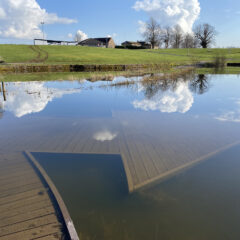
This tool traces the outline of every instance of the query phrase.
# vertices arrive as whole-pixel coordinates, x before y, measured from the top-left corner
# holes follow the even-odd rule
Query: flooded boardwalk
[[[90,239],[118,240],[127,239],[195,239],[199,236],[206,239],[240,239],[239,229],[237,225],[240,219],[236,194],[240,194],[238,177],[240,168],[238,163],[240,136],[240,100],[239,96],[240,82],[237,76],[194,76],[189,79],[180,79],[176,81],[159,81],[152,83],[136,79],[135,84],[112,87],[110,83],[102,82],[75,81],[11,82],[5,84],[6,96],[0,95],[0,153],[7,154],[0,161],[0,239],[29,239],[59,238],[63,224],[56,211],[52,199],[56,194],[49,195],[46,185],[42,183],[31,164],[32,159],[11,152],[27,150],[41,165],[37,169],[43,168],[51,178],[65,202],[81,240]],[[125,78],[119,77],[113,81],[120,83],[125,82]],[[237,237],[229,236],[233,232]],[[177,174],[187,169],[183,174]],[[66,228],[69,222],[65,220]]]
[[[41,178],[28,160],[21,152],[4,155],[0,155],[0,233],[0,240],[20,240],[38,239],[42,240],[61,239],[69,239],[61,215],[55,205],[48,187]]]

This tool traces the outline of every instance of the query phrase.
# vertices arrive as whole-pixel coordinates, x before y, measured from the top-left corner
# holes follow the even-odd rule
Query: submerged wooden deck
[[[36,239],[43,240],[70,239],[69,234],[67,230],[60,210],[55,204],[54,199],[51,195],[51,191],[48,186],[37,172],[34,167],[24,154],[19,152],[5,155],[0,155],[0,240],[25,240]]]
[[[171,176],[221,151],[240,143],[240,125],[227,123],[213,120],[208,118],[198,119],[191,116],[178,116],[178,119],[171,115],[167,117],[155,114],[153,118],[152,113],[140,112],[121,111],[119,112],[105,113],[110,114],[101,118],[76,117],[70,118],[40,117],[35,119],[27,118],[19,119],[19,125],[10,122],[2,124],[0,139],[0,151],[7,153],[13,149],[17,151],[21,151],[25,149],[31,152],[81,153],[94,154],[118,154],[122,156],[128,180],[129,188],[130,192],[138,190],[143,187],[147,187]],[[113,135],[112,139],[108,139],[105,141],[98,140],[94,138],[95,134],[105,129],[109,130]]]

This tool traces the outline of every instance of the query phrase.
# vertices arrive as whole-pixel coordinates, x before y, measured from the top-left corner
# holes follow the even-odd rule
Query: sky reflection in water
[[[134,187],[148,180],[149,174],[156,178],[159,173],[153,167],[149,167],[152,161],[159,170],[166,171],[176,168],[240,140],[240,82],[238,76],[230,75],[196,75],[185,79],[157,81],[151,82],[141,81],[141,77],[128,79],[129,81],[138,80],[135,84],[112,86],[110,84],[127,80],[119,76],[112,82],[65,81],[41,82],[5,83],[6,94],[6,102],[0,97],[0,151],[17,151],[28,150],[34,152],[56,152],[61,153],[66,152],[88,154],[90,159],[96,154],[112,154],[119,159],[124,159],[129,165]],[[129,196],[124,193],[121,199],[117,197],[111,205],[103,209],[98,205],[95,210],[90,206],[85,210],[79,225],[84,225],[84,234],[94,239],[92,228],[97,227],[96,231],[102,239],[114,239],[111,234],[116,234],[125,239],[146,239],[151,235],[151,240],[155,240],[157,235],[165,239],[174,239],[180,235],[184,240],[189,236],[196,240],[196,236],[184,228],[190,224],[195,232],[204,234],[199,239],[209,239],[205,237],[210,235],[212,240],[220,230],[214,229],[214,221],[219,218],[216,212],[209,217],[205,207],[218,211],[227,207],[232,207],[228,213],[236,211],[234,193],[239,194],[238,185],[235,181],[240,175],[237,158],[232,164],[228,165],[225,160],[229,158],[233,159],[239,150],[235,150],[222,158],[222,164],[215,163],[211,170],[207,164],[199,173],[195,188],[191,183],[197,175],[191,174],[185,178],[176,178],[168,183],[158,185],[153,190],[141,191]],[[223,236],[230,231],[234,237],[240,235],[235,228],[235,220],[224,230],[222,226],[227,223],[222,219],[220,228]],[[97,170],[92,168],[91,164],[86,163],[92,176],[96,176]],[[69,168],[69,176],[77,176],[78,169]],[[115,192],[109,192],[109,196],[101,196],[103,202],[105,197],[113,197],[115,193],[119,196],[115,188]],[[228,191],[224,199],[222,192],[213,192],[215,188],[221,191],[220,184],[223,191]],[[235,187],[233,192],[225,183],[224,178],[228,179],[230,185]],[[214,204],[218,203],[216,195],[225,201],[219,201],[219,207],[214,208]],[[98,173],[104,184],[108,182],[102,174]],[[223,181],[214,181],[216,171],[221,172],[216,176]],[[227,176],[223,174],[226,166],[230,167]],[[96,199],[100,198],[101,192],[94,192]],[[82,177],[84,182],[88,180],[86,172]],[[170,233],[174,224],[176,235]],[[206,221],[208,226],[197,228]],[[145,167],[148,174],[140,174]],[[75,205],[69,208],[75,213]],[[118,220],[110,214],[118,214]],[[140,165],[147,159],[146,166]],[[237,213],[233,218],[240,220]],[[86,189],[86,185],[82,183],[81,188]],[[65,165],[60,171],[66,172]],[[208,181],[210,187],[205,191]],[[196,199],[197,193],[202,200]],[[211,192],[214,197],[208,199]],[[56,164],[52,164],[53,172]],[[61,186],[67,187],[63,181]],[[226,207],[223,202],[229,202]],[[138,232],[133,229],[143,229]],[[75,199],[74,192],[71,198]],[[182,215],[186,216],[183,222]],[[207,223],[206,218],[212,221]],[[71,173],[74,169],[76,175]],[[205,179],[204,184],[200,179]],[[144,218],[148,219],[147,225]],[[182,207],[177,203],[183,203]],[[218,234],[218,240],[222,237]]]
[[[118,88],[110,87],[102,88],[103,84],[108,87],[109,83],[103,82],[94,83],[73,81],[69,82],[27,82],[5,83],[6,93],[7,100],[4,103],[2,95],[1,97],[0,108],[4,111],[12,113],[15,117],[20,118],[24,116],[39,113],[48,115],[49,113],[59,115],[59,111],[64,111],[65,116],[84,112],[84,116],[94,112],[94,116],[113,111],[121,109],[144,111],[157,111],[161,113],[192,113],[199,110],[200,106],[201,110],[208,111],[209,116],[214,116],[215,119],[221,121],[240,122],[240,97],[237,90],[240,85],[238,82],[237,77],[232,75],[228,76],[225,75],[221,76],[198,75],[187,80],[181,79],[177,81],[162,81],[144,84],[139,81],[133,89],[126,86],[122,86]],[[118,82],[125,79],[121,77],[117,77],[113,82]],[[202,114],[197,114],[198,118]],[[80,105],[82,109],[78,109]],[[101,111],[98,110],[100,106]]]

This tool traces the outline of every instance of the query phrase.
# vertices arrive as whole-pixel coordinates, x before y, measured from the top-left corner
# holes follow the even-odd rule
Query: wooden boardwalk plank
[[[68,233],[62,219],[58,219],[60,209],[56,210],[57,208],[50,197],[49,188],[45,182],[43,183],[39,176],[41,174],[32,167],[35,163],[30,163],[22,153],[10,154],[0,155],[0,240],[19,240],[42,239],[68,239]],[[65,237],[63,237],[63,231],[65,231]]]
[[[49,199],[44,199],[46,200],[37,201],[29,205],[23,206],[19,208],[13,208],[12,211],[9,211],[1,212],[0,221],[9,218],[23,214],[38,210],[43,209],[41,208],[46,208],[50,206],[52,206],[52,204]]]
[[[38,227],[43,226],[41,225],[56,223],[58,222],[56,218],[54,209],[52,209],[52,213],[50,214],[40,215],[34,216],[29,220],[21,220],[21,222],[16,222],[10,223],[10,224],[3,227],[0,227],[0,237],[14,233],[16,233],[24,231]]]
[[[1,190],[0,191],[0,198],[1,198],[14,195],[25,192],[35,189],[40,188],[42,184],[41,183],[41,182],[37,180],[32,180],[34,181],[27,183],[26,185],[16,186],[18,187],[14,186],[12,187],[14,188],[8,188]]]
[[[50,201],[49,198],[49,196],[45,195],[41,195],[43,196],[35,196],[28,199],[24,199],[20,201],[14,202],[0,206],[0,211],[1,213],[8,212],[14,209],[16,212],[16,209],[20,209],[24,207],[27,207],[35,203],[36,202],[44,201],[45,200]]]
[[[32,190],[22,193],[17,194],[13,196],[11,196],[0,198],[0,207],[6,205],[7,205],[13,202],[19,202],[17,201],[28,199],[34,197],[39,197],[37,196],[46,194],[46,190],[42,185],[40,188]]]
[[[27,230],[19,232],[6,235],[2,237],[0,237],[0,240],[26,240],[35,239],[46,236],[47,235],[53,234],[57,232],[57,233],[61,233],[61,225],[58,223],[52,223],[50,224],[46,224],[39,227],[33,228],[31,228]]]
[[[3,230],[9,226],[20,223],[32,220],[34,221],[36,219],[53,214],[54,214],[55,218],[55,222],[57,219],[55,213],[55,209],[51,206],[44,208],[34,211],[29,212],[15,216],[14,216],[10,218],[6,218],[1,221],[0,230],[0,235]]]
[[[56,234],[53,234],[43,237],[38,238],[38,240],[62,240],[61,235],[60,237],[58,233],[54,233]]]

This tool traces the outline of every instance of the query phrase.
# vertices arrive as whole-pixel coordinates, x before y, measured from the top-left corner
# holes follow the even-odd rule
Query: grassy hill
[[[188,64],[194,61],[212,61],[217,54],[224,55],[228,58],[228,62],[240,62],[240,49],[170,49],[148,50],[136,50],[114,49],[95,48],[75,46],[40,46],[18,45],[0,45],[0,57],[7,63],[22,63],[67,64],[138,64],[145,63],[143,64],[160,63],[166,61],[173,64]]]

